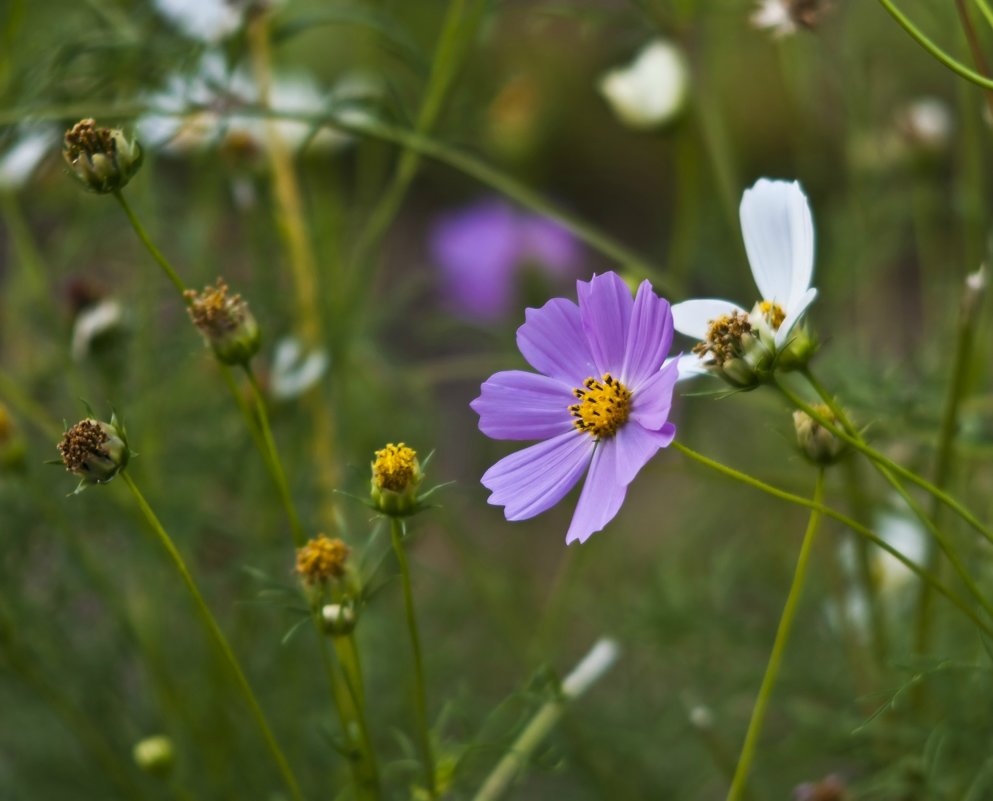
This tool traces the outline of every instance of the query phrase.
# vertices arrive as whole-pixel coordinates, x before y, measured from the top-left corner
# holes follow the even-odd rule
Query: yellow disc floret
[[[350,551],[348,547],[342,540],[335,538],[330,538],[322,534],[308,541],[307,544],[297,550],[296,567],[296,572],[301,575],[306,583],[311,584],[325,581],[331,578],[341,578],[344,574],[346,561]]]
[[[779,304],[772,301],[764,300],[759,303],[759,311],[765,319],[773,331],[777,331],[785,319],[786,315],[784,309]]]
[[[410,486],[419,472],[419,468],[416,452],[402,442],[397,444],[389,443],[382,449],[375,452],[375,460],[373,464],[373,483],[380,489],[402,492]]]
[[[630,412],[632,393],[619,381],[607,373],[600,380],[590,377],[585,380],[582,388],[573,389],[573,394],[579,399],[579,403],[569,406],[576,428],[598,439],[610,438],[627,422]]]

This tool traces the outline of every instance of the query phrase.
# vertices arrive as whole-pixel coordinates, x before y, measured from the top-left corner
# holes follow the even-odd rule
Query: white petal
[[[0,189],[15,189],[23,185],[46,155],[53,150],[57,139],[54,130],[36,130],[24,135],[5,153],[0,158]]]
[[[785,308],[794,306],[810,286],[813,270],[814,238],[812,217],[807,200],[798,182],[773,181],[761,178],[752,188],[745,191],[740,206],[740,217],[744,241],[752,272],[763,300],[775,301]]]
[[[702,375],[707,375],[711,373],[706,367],[700,357],[693,353],[689,353],[676,357],[669,358],[663,366],[663,370],[672,360],[678,360],[677,368],[678,372],[677,382],[684,381]]]
[[[742,308],[729,301],[717,299],[695,299],[675,304],[671,308],[674,321],[674,328],[681,333],[699,340],[705,340],[711,322],[725,315],[729,315],[733,312],[746,313]]]
[[[817,290],[814,288],[809,288],[801,297],[795,307],[791,307],[787,309],[787,314],[775,335],[775,345],[777,349],[781,348],[787,340],[789,334],[792,329],[802,318],[809,306],[817,296]]]
[[[599,81],[599,89],[619,119],[625,124],[636,129],[648,129],[664,124],[681,110],[686,94],[688,74],[683,55],[675,46],[659,38],[645,46],[630,65],[609,72]]]

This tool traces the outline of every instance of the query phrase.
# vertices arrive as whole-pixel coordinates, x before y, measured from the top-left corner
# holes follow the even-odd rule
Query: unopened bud
[[[350,550],[342,540],[321,535],[311,539],[302,547],[297,550],[296,571],[308,585],[323,583],[333,578],[338,579],[344,576],[346,563]]]
[[[845,452],[847,445],[804,411],[796,410],[793,414],[794,425],[796,432],[798,445],[806,457],[815,464],[824,465],[834,464]],[[818,414],[834,424],[838,421],[827,405],[820,405],[813,407]]]
[[[141,166],[143,155],[140,145],[134,140],[129,141],[120,129],[97,128],[94,119],[83,119],[66,132],[63,145],[63,157],[71,172],[87,189],[99,193],[107,193],[119,191],[126,185]]]
[[[423,477],[416,452],[402,443],[388,444],[382,449],[375,452],[375,459],[372,465],[371,496],[373,506],[385,515],[397,517],[411,514],[418,509],[417,493]]]

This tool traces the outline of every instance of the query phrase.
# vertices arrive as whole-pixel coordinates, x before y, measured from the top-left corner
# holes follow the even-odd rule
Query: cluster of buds
[[[759,301],[749,313],[733,311],[710,322],[706,338],[693,347],[693,352],[700,357],[705,367],[731,385],[740,389],[752,389],[770,380],[776,371],[790,371],[804,367],[816,351],[817,343],[802,323],[793,327],[786,342],[777,348],[776,335],[785,318],[785,313],[778,304],[768,301]]]
[[[86,418],[67,430],[57,446],[67,471],[79,477],[81,481],[74,492],[79,493],[89,485],[107,483],[126,467],[131,454],[123,426],[114,414],[109,423],[92,418]]]
[[[260,329],[246,302],[237,294],[229,296],[227,284],[219,277],[214,287],[206,287],[202,293],[188,289],[184,294],[189,304],[189,313],[194,323],[204,336],[206,344],[210,346],[218,360],[227,365],[245,365],[258,352],[261,342]]]
[[[117,192],[125,186],[140,168],[143,157],[141,146],[133,139],[129,141],[121,130],[96,127],[94,119],[83,119],[65,133],[63,147],[63,157],[71,173],[89,190],[103,194]]]

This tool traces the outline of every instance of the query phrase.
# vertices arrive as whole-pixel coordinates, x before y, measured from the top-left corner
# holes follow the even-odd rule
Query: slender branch
[[[149,252],[165,273],[187,305],[191,302],[185,297],[186,286],[166,258],[154,244],[136,215],[120,191],[114,191],[114,196],[122,207],[136,233]]]
[[[193,600],[198,615],[229,668],[243,696],[275,762],[290,795],[296,801],[304,801],[298,782],[269,725],[262,709],[236,655],[209,608],[179,551],[133,480],[127,472],[121,472],[122,479],[134,497],[145,518],[160,544],[164,548],[190,594]]]
[[[766,669],[751,717],[733,779],[727,797],[727,801],[741,801],[748,777],[764,722],[766,712],[789,639],[805,580],[814,541],[823,515],[818,509],[812,509],[797,562],[793,580],[783,609]],[[824,493],[824,468],[818,472],[813,498],[815,504],[821,504]]]

